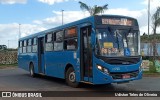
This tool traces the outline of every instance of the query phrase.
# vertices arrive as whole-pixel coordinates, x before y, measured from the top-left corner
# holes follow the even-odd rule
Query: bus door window
[[[38,67],[39,73],[45,73],[44,64],[45,64],[44,59],[44,37],[40,37],[42,38],[38,38]]]
[[[41,38],[40,41],[40,50],[41,54],[44,54],[44,38]]]
[[[81,58],[82,56],[81,61],[82,69],[84,72],[83,71],[84,76],[89,77],[93,76],[92,75],[92,56],[91,41],[91,27],[89,26],[90,27],[85,27],[81,29],[82,39],[82,48],[81,46],[82,50],[81,48],[82,52],[81,56],[82,54]]]

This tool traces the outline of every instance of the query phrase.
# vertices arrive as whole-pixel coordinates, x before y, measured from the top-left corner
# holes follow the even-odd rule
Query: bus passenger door
[[[39,73],[43,73],[44,75],[45,71],[45,67],[44,56],[44,37],[40,37],[39,39],[38,37],[38,69]]]
[[[87,27],[82,27],[80,30],[81,39],[79,40],[81,40],[80,45],[81,43],[80,48],[80,58],[81,78],[82,81],[86,81],[91,82],[92,80],[92,54],[91,39],[91,26],[85,26]]]

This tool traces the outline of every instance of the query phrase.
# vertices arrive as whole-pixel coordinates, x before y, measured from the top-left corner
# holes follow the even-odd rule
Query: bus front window
[[[112,29],[112,31],[109,27],[108,29],[97,29],[96,31],[97,43],[97,47],[96,54],[102,56],[111,56],[109,57],[114,56],[112,57],[117,56],[138,56],[139,54],[138,50],[139,46],[138,41],[139,43],[138,36],[138,31],[134,31],[129,29]]]

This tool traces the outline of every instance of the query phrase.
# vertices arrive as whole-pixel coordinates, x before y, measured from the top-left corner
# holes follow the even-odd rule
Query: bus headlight
[[[99,65],[97,65],[97,68],[101,71],[106,74],[110,74],[109,73],[108,69],[105,68]]]
[[[103,66],[97,65],[97,68],[102,71],[103,68],[101,67]]]

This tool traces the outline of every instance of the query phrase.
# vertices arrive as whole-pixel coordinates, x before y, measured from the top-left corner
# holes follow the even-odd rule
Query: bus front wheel
[[[30,64],[30,69],[29,67],[30,71],[30,76],[35,77],[34,66],[33,64]]]
[[[80,83],[76,82],[76,75],[74,70],[71,66],[67,71],[66,74],[66,78],[65,76],[66,82],[67,84],[72,87],[76,87],[75,88],[79,86],[79,84]]]

